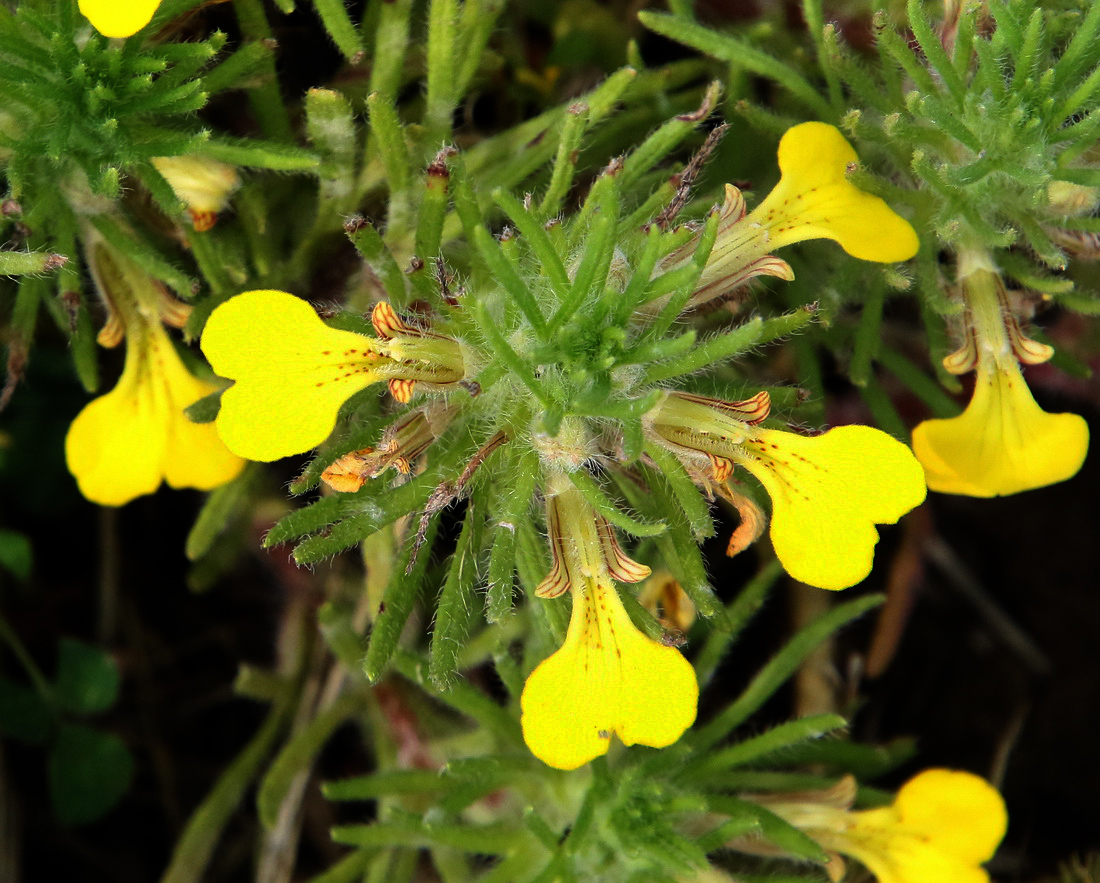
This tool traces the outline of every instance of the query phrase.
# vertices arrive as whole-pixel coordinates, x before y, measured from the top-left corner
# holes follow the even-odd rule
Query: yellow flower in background
[[[1002,796],[984,780],[970,773],[930,768],[904,783],[891,806],[857,812],[809,802],[766,802],[767,807],[818,841],[823,847],[856,858],[872,872],[880,883],[988,883],[990,875],[980,866],[992,857],[1007,830],[1007,814]]]
[[[672,392],[646,418],[656,439],[676,453],[700,485],[722,484],[731,478],[737,464],[753,474],[773,501],[769,533],[777,556],[786,571],[797,580],[821,588],[837,590],[853,586],[869,575],[878,538],[875,524],[892,524],[926,498],[923,470],[908,447],[882,431],[866,426],[839,426],[815,437],[759,427],[771,407],[766,391],[749,400],[734,403]]]
[[[151,20],[160,4],[160,0],[79,0],[79,10],[102,35],[109,37],[128,37],[145,27]]]
[[[307,302],[284,291],[260,290],[243,293],[216,307],[207,322],[200,343],[216,374],[236,382],[223,394],[217,422],[218,433],[232,451],[250,460],[271,461],[310,450],[324,441],[334,428],[341,405],[356,392],[386,378],[391,392],[401,403],[409,401],[418,382],[434,388],[455,383],[463,377],[462,358],[457,342],[405,324],[387,304],[377,304],[371,320],[382,339],[328,327]]]
[[[977,497],[1008,495],[1064,481],[1076,474],[1084,462],[1089,442],[1088,424],[1078,415],[1070,413],[1049,414],[1037,405],[1022,375],[1019,362],[1034,364],[1048,360],[1054,350],[1025,337],[1009,308],[997,273],[977,256],[960,255],[960,269],[968,318],[967,341],[962,349],[945,360],[945,366],[954,373],[976,370],[974,391],[967,409],[955,418],[925,420],[913,430],[913,451],[924,466],[930,490]]]
[[[781,173],[780,182],[752,212],[747,214],[741,191],[727,184],[717,237],[688,307],[698,306],[763,274],[789,280],[795,277],[788,263],[770,254],[773,250],[801,241],[820,238],[835,239],[848,254],[859,259],[886,263],[908,260],[919,251],[919,240],[911,225],[891,209],[882,199],[859,189],[848,180],[848,174],[858,166],[858,155],[835,126],[810,121],[788,129],[780,141],[777,158]],[[690,258],[698,243],[697,239],[672,254],[665,262],[665,271]]]
[[[546,500],[554,569],[536,592],[547,599],[570,589],[574,602],[566,638],[560,649],[540,664],[527,679],[521,698],[523,735],[532,753],[552,768],[575,769],[608,751],[613,733],[626,745],[640,744],[659,748],[674,744],[695,720],[698,688],[693,669],[679,651],[650,638],[635,627],[618,595],[613,579],[635,583],[647,577],[650,569],[628,559],[617,546],[611,526],[590,509],[576,490],[566,489]]]
[[[186,417],[184,409],[217,388],[195,377],[186,368],[162,327],[153,324],[144,333],[131,331],[127,339],[127,352],[123,374],[113,391],[89,403],[72,423],[65,442],[67,463],[85,498],[102,505],[120,506],[141,495],[153,493],[164,480],[172,487],[210,490],[238,476],[245,462],[231,453],[219,439],[213,424],[195,424]]]

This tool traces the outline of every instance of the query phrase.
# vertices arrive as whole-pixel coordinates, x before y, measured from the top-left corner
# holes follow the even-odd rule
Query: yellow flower
[[[236,381],[223,395],[216,423],[218,432],[229,449],[250,460],[271,461],[315,448],[333,431],[340,406],[354,393],[382,379],[377,367],[384,358],[377,341],[367,336],[328,327],[307,302],[282,291],[260,290],[242,293],[214,309],[202,333],[201,346],[216,374]]]
[[[738,464],[755,476],[772,500],[770,535],[777,557],[790,575],[804,583],[826,589],[844,589],[861,581],[870,573],[878,533],[874,525],[892,523],[925,500],[926,490],[922,468],[906,446],[880,430],[865,426],[840,426],[816,437],[758,427],[768,414],[769,401],[766,391],[745,402],[731,403],[703,397],[672,393],[646,417],[656,438],[676,453],[701,485],[726,482]]]
[[[592,512],[576,490],[568,489],[548,498],[547,511],[555,568],[537,590],[541,596],[550,597],[570,589],[574,605],[563,646],[530,674],[521,697],[523,734],[531,752],[550,767],[572,770],[607,752],[614,732],[624,744],[665,747],[677,741],[695,719],[698,687],[692,667],[677,650],[649,638],[635,627],[617,594],[612,575],[624,581],[640,581],[650,570],[626,557],[617,546],[611,526]]]
[[[79,0],[79,10],[102,35],[109,37],[128,37],[145,27],[151,20],[160,4],[160,0]]]
[[[781,139],[777,156],[782,178],[768,196],[748,215],[740,190],[727,184],[717,238],[688,307],[697,306],[739,286],[755,276],[768,275],[790,280],[794,273],[786,263],[768,252],[807,239],[832,238],[853,257],[876,262],[905,261],[917,254],[920,242],[913,228],[878,197],[856,188],[847,177],[858,165],[858,156],[836,127],[822,123],[808,122],[789,129]],[[665,260],[666,271],[690,258],[697,244],[696,239]]]
[[[371,319],[382,340],[327,326],[308,303],[283,291],[259,290],[242,293],[217,307],[208,320],[200,343],[216,374],[236,381],[223,395],[217,422],[218,433],[232,451],[250,460],[271,461],[315,448],[332,432],[341,406],[349,397],[372,383],[387,379],[390,391],[400,402],[408,402],[419,382],[433,389],[455,383],[463,377],[461,349],[454,340],[405,324],[387,303],[376,305]]]
[[[1001,368],[987,360],[979,365],[972,398],[964,413],[954,418],[926,420],[913,430],[913,451],[924,467],[929,489],[940,492],[978,497],[1008,495],[1064,481],[1078,472],[1088,451],[1089,433],[1087,421],[1073,413],[1048,414],[1037,405],[1015,361]]]
[[[746,219],[747,224],[758,224],[768,230],[768,241],[772,249],[808,239],[827,238],[837,241],[846,252],[859,259],[881,262],[905,261],[914,256],[919,248],[919,240],[911,225],[897,214],[880,198],[864,192],[849,182],[846,175],[858,165],[858,155],[835,127],[819,122],[807,122],[789,129],[781,139],[778,151],[781,180],[765,199]]]
[[[138,265],[113,249],[109,242],[90,227],[83,233],[89,270],[107,310],[108,319],[96,340],[105,347],[114,347],[125,339],[127,348],[123,372],[114,390],[88,404],[72,423],[66,439],[66,460],[83,494],[95,503],[118,506],[156,490],[163,479],[173,488],[188,487],[209,490],[236,477],[245,462],[228,451],[211,424],[193,424],[183,410],[217,388],[193,376],[184,365],[161,323],[180,327],[186,322],[191,307],[176,300]]]
[[[74,420],[66,438],[66,460],[85,498],[102,505],[120,506],[141,495],[153,493],[164,479],[173,488],[190,487],[209,490],[234,478],[244,466],[244,461],[229,452],[218,437],[213,425],[192,423],[182,410],[216,389],[188,372],[162,327],[154,324],[141,333],[131,328],[123,374],[113,391],[90,402]]]
[[[980,866],[991,858],[1007,830],[1007,816],[1002,796],[983,779],[968,773],[943,769],[932,769],[922,772],[903,785],[891,806],[855,812],[808,803],[768,803],[768,807],[829,849],[857,858],[883,883],[989,883],[989,874]]]
[[[875,524],[891,524],[924,501],[926,493],[923,471],[908,447],[887,434],[872,427],[853,425],[833,428],[822,435],[807,437],[784,431],[764,430],[745,442],[737,461],[758,479],[772,499],[772,514],[769,532],[777,557],[791,576],[810,585],[836,590],[857,584],[870,573],[878,534]]]
[[[998,275],[983,262],[974,265],[975,258],[961,255],[960,264],[969,324],[966,345],[944,361],[948,369],[957,373],[977,369],[973,394],[965,413],[953,418],[928,420],[918,425],[913,431],[913,450],[925,469],[930,490],[977,497],[1008,495],[1064,481],[1078,472],[1088,451],[1089,433],[1087,421],[1073,413],[1048,414],[1037,405],[1022,375],[1019,362],[1037,363],[1049,359],[1053,349],[1025,338],[1008,306]]]

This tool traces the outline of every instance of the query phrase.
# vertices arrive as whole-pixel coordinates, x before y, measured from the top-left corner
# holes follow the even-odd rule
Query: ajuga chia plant
[[[724,634],[744,612],[740,597],[729,609],[711,588],[697,543],[714,533],[710,500],[727,497],[744,518],[731,555],[760,538],[771,498],[771,538],[780,563],[793,575],[823,588],[846,589],[869,573],[878,523],[892,523],[925,498],[924,472],[904,444],[872,427],[840,427],[818,437],[794,433],[771,416],[772,393],[744,379],[732,400],[692,392],[690,377],[808,324],[817,311],[809,307],[699,335],[685,320],[685,311],[712,302],[761,274],[790,279],[790,267],[768,250],[809,238],[831,238],[866,260],[903,261],[917,251],[916,233],[887,204],[846,180],[856,154],[834,127],[812,122],[790,129],[780,144],[781,183],[756,211],[748,213],[736,187],[700,224],[674,224],[692,180],[724,130],[715,129],[673,190],[642,186],[654,166],[704,122],[718,94],[714,84],[698,112],[666,123],[634,150],[604,167],[575,211],[562,212],[590,109],[575,103],[550,167],[542,200],[495,188],[482,195],[457,148],[441,149],[422,174],[413,274],[425,263],[419,254],[440,255],[418,285],[390,271],[398,259],[371,225],[355,219],[347,229],[386,291],[367,319],[350,313],[323,320],[309,304],[285,290],[250,290],[217,306],[205,324],[201,347],[215,372],[234,383],[220,395],[215,424],[231,452],[265,462],[324,446],[291,487],[300,494],[322,484],[332,491],[284,518],[264,538],[269,547],[292,542],[295,562],[311,565],[382,534],[404,546],[380,599],[360,667],[375,682],[392,666],[484,724],[474,735],[487,764],[516,764],[515,769],[571,771],[602,760],[614,744],[683,748],[661,755],[632,753],[614,766],[614,793],[578,793],[582,813],[611,815],[590,842],[559,851],[556,821],[530,814],[524,824],[475,829],[457,820],[439,842],[458,843],[469,833],[473,851],[511,857],[488,870],[490,880],[518,873],[668,875],[704,865],[706,852],[686,832],[694,823],[723,834],[759,825],[759,810],[749,801],[722,806],[673,786],[744,718],[746,706],[732,706],[693,737],[684,735],[696,717],[698,673],[678,648],[684,637],[668,631],[621,585],[644,581],[658,563],[674,576],[672,589]],[[460,525],[439,585],[430,640],[422,660],[399,641],[420,595],[430,587],[432,545],[442,521],[457,517]],[[488,639],[510,698],[503,709],[459,679],[467,645]],[[400,834],[379,824],[337,830],[337,839],[362,848]],[[753,707],[777,687],[800,650],[790,649],[744,702]],[[470,250],[461,267],[449,261],[443,235],[451,211]],[[508,224],[497,237],[490,233],[478,196],[488,197]],[[775,817],[776,836],[820,856],[812,842]],[[819,633],[876,603],[866,598],[841,606]],[[332,788],[330,796],[361,797],[377,785],[373,778]],[[529,631],[520,656],[511,657],[512,623],[521,618]],[[631,841],[628,858],[608,840],[606,825]],[[828,720],[794,725],[795,742]],[[528,604],[515,611],[517,579]]]
[[[779,151],[785,178],[758,214],[746,215],[735,190],[702,228],[666,229],[671,211],[646,226],[623,210],[633,154],[605,170],[576,214],[560,218],[557,205],[527,206],[501,189],[492,194],[516,228],[501,240],[490,237],[456,151],[436,157],[428,171],[428,187],[448,188],[477,260],[461,281],[440,261],[433,301],[403,318],[384,300],[372,309],[370,326],[329,327],[304,301],[280,291],[247,291],[216,308],[207,322],[201,345],[215,372],[235,382],[222,396],[216,426],[232,452],[268,461],[316,446],[333,432],[342,403],[383,382],[398,409],[383,430],[355,425],[307,468],[296,490],[322,481],[339,491],[291,514],[267,535],[268,545],[300,538],[293,554],[300,565],[323,560],[404,516],[422,512],[409,549],[411,569],[441,511],[460,499],[466,502],[459,544],[439,603],[457,615],[438,618],[429,654],[431,678],[448,687],[480,593],[479,559],[488,554],[487,620],[496,623],[512,611],[515,571],[538,572],[546,556],[526,557],[543,543],[531,530],[534,502],[545,500],[550,572],[532,587],[536,598],[574,597],[567,642],[576,672],[602,669],[604,655],[638,675],[618,692],[611,672],[590,679],[632,699],[629,714],[604,697],[592,703],[609,717],[583,724],[589,747],[573,751],[558,725],[554,757],[570,768],[606,751],[613,731],[624,735],[674,697],[688,698],[679,728],[646,744],[672,743],[693,718],[694,695],[670,686],[641,701],[645,671],[658,666],[653,624],[632,661],[622,638],[636,630],[613,588],[615,582],[640,582],[651,570],[623,553],[616,534],[650,540],[696,608],[708,618],[720,610],[695,543],[714,532],[707,499],[721,494],[741,504],[751,525],[764,526],[764,511],[732,480],[739,465],[757,479],[772,500],[771,537],[781,563],[801,580],[836,590],[859,582],[870,570],[876,523],[892,523],[924,499],[924,474],[906,447],[876,428],[842,427],[815,438],[769,427],[770,395],[766,389],[734,402],[688,393],[677,380],[810,321],[812,309],[741,325],[703,340],[674,324],[688,303],[714,297],[760,273],[785,274],[783,260],[758,254],[770,231],[785,231],[788,240],[829,235],[849,247],[886,233],[864,256],[889,259],[911,256],[917,247],[912,229],[880,200],[853,187],[843,176],[854,154],[834,127],[807,123],[786,133]],[[536,704],[561,722],[571,689],[533,694],[546,676],[528,683],[525,722]],[[407,615],[416,588],[399,577],[385,603],[385,618]],[[378,674],[394,648],[377,628],[367,658],[368,670]],[[396,487],[381,478],[390,470],[409,478]],[[717,249],[716,267],[698,286]]]
[[[501,3],[372,4],[356,23],[342,4],[316,2],[314,11],[351,65],[370,57],[369,93],[314,87],[289,114],[274,75],[271,34],[260,4],[234,3],[245,42],[223,58],[224,37],[176,43],[167,26],[196,3],[163,3],[149,23],[81,18],[71,2],[3,14],[7,77],[36,97],[0,111],[11,116],[4,145],[7,182],[30,233],[11,324],[26,354],[40,304],[71,334],[79,376],[97,385],[91,315],[78,293],[82,265],[112,309],[100,341],[167,353],[162,317],[197,339],[212,371],[192,363],[190,430],[224,446],[216,479],[179,480],[166,464],[137,494],[166,481],[206,489],[216,485],[187,541],[188,556],[206,561],[231,517],[256,500],[255,467],[317,450],[289,488],[303,502],[268,531],[266,547],[288,546],[296,564],[318,566],[356,548],[365,578],[325,580],[326,601],[291,674],[244,670],[239,692],[270,703],[269,718],[198,809],[179,840],[166,879],[200,880],[235,805],[257,780],[257,811],[264,830],[261,863],[293,844],[306,772],[331,735],[348,720],[366,732],[376,771],[330,785],[328,799],[378,802],[370,824],[338,825],[336,840],[353,848],[321,879],[414,878],[421,848],[446,880],[681,879],[723,863],[743,877],[775,870],[820,879],[820,869],[842,852],[883,878],[910,881],[937,867],[980,879],[1004,829],[1003,805],[989,784],[940,769],[915,778],[893,802],[842,777],[880,775],[910,751],[906,744],[883,749],[847,744],[840,714],[816,715],[766,728],[739,730],[829,636],[875,606],[878,596],[839,602],[760,667],[733,702],[715,701],[698,724],[700,697],[713,687],[720,659],[783,572],[823,590],[849,588],[869,575],[880,524],[892,524],[923,500],[929,476],[950,469],[965,476],[939,488],[1010,492],[968,463],[921,467],[884,395],[867,395],[885,428],[842,425],[820,434],[792,427],[818,419],[756,356],[767,344],[829,328],[837,348],[852,345],[852,380],[873,391],[877,359],[946,411],[948,398],[906,361],[878,348],[887,287],[905,289],[906,271],[892,265],[916,257],[917,290],[934,348],[946,337],[940,315],[956,316],[966,347],[951,363],[1019,397],[1018,361],[1040,357],[1003,279],[1019,280],[1035,261],[986,228],[1019,230],[1043,260],[1052,256],[1015,215],[1072,203],[1079,214],[1091,206],[1082,148],[1077,154],[1052,147],[1069,115],[1091,108],[1090,37],[1070,39],[1066,20],[1012,34],[1019,6],[982,31],[964,15],[950,52],[956,80],[933,74],[935,34],[916,4],[909,16],[925,55],[916,54],[880,15],[882,56],[873,74],[805,6],[820,51],[817,68],[794,71],[688,19],[681,3],[672,17],[647,14],[644,23],[727,60],[753,65],[791,90],[794,102],[749,118],[771,125],[778,152],[770,193],[750,200],[732,182],[739,168],[715,169],[721,83],[696,59],[647,71],[635,45],[630,64],[563,104],[485,136],[453,128],[476,79],[494,72],[493,29],[507,27]],[[985,113],[956,82],[1011,58],[1070,58],[1056,82],[1036,172],[1015,190],[996,177],[1017,166],[949,175],[984,149],[959,139],[957,119]],[[767,563],[742,587],[712,586],[699,543],[714,534],[717,502],[737,515],[729,553],[755,546]],[[246,85],[258,135],[251,142],[209,132],[193,115],[217,91]],[[833,268],[868,282],[857,322],[837,296],[790,304],[783,285],[798,275],[826,289]],[[303,296],[341,226],[358,253],[343,292],[324,290],[320,311]],[[118,421],[80,422],[70,465],[78,480],[83,457]],[[186,403],[173,391],[183,384],[145,384],[170,428]],[[798,243],[829,238],[828,261],[803,262]],[[972,838],[934,824],[979,811]],[[991,102],[1021,101],[1027,90],[988,89]],[[1076,470],[1072,456],[1041,481],[1060,480]],[[291,180],[240,167],[308,172]],[[1081,19],[1078,36],[1097,30],[1097,14]],[[993,139],[1011,113],[979,131]],[[310,149],[293,146],[295,118]],[[977,215],[968,207],[979,195],[991,204]]]

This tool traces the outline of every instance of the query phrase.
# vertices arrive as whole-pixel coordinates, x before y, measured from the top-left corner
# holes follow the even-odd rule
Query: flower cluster
[[[878,525],[893,523],[925,498],[923,471],[907,447],[875,428],[840,426],[820,435],[804,435],[773,425],[769,393],[733,403],[639,382],[638,371],[606,371],[619,358],[613,348],[600,356],[577,325],[577,317],[599,307],[600,290],[587,291],[547,324],[536,301],[519,301],[523,318],[518,322],[485,291],[444,302],[436,316],[403,317],[385,300],[371,310],[371,333],[330,326],[308,303],[284,291],[258,290],[237,295],[213,310],[202,335],[202,348],[215,372],[233,383],[221,397],[216,429],[230,451],[247,459],[269,461],[315,448],[334,432],[346,401],[369,386],[384,382],[401,411],[377,443],[328,457],[321,479],[337,493],[374,494],[370,486],[390,469],[404,482],[429,463],[442,437],[492,436],[462,473],[445,480],[431,497],[446,502],[458,496],[502,438],[510,452],[527,443],[535,458],[519,459],[544,502],[552,571],[531,593],[546,602],[568,593],[573,605],[563,646],[531,671],[521,698],[523,733],[532,752],[551,766],[572,769],[607,751],[613,734],[625,743],[664,747],[676,741],[694,720],[698,689],[692,668],[677,648],[648,636],[632,622],[615,583],[638,583],[651,572],[621,550],[611,521],[630,528],[634,521],[613,518],[593,465],[599,462],[628,464],[623,441],[609,436],[605,424],[571,412],[584,397],[569,378],[605,377],[603,399],[635,402],[638,441],[645,450],[671,452],[668,464],[696,484],[702,499],[727,498],[743,516],[729,552],[744,548],[761,534],[770,519],[743,480],[755,480],[771,499],[770,535],[777,557],[793,577],[816,586],[840,590],[861,581],[870,572]],[[835,127],[806,123],[789,131],[780,144],[781,184],[750,214],[737,191],[729,187],[710,254],[680,310],[691,309],[762,273],[791,278],[790,268],[769,251],[808,238],[833,238],[855,257],[886,262],[907,259],[918,249],[916,234],[883,202],[847,181],[857,157]],[[690,269],[704,232],[684,245],[681,237],[644,281]],[[621,336],[644,336],[668,295],[644,300]],[[568,369],[545,359],[552,326],[571,357]],[[538,365],[529,375],[517,364],[525,354]],[[530,501],[520,498],[512,510],[522,518]],[[553,421],[539,410],[547,406],[562,409]],[[598,367],[575,358],[597,352]],[[499,521],[496,530],[517,531],[514,522]],[[501,486],[489,496],[509,496],[513,489]],[[500,378],[505,368],[518,372],[511,382]],[[424,519],[440,507],[430,501]]]

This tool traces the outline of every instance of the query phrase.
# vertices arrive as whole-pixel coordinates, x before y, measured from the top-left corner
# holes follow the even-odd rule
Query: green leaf
[[[419,595],[431,557],[430,552],[438,527],[439,517],[434,517],[429,523],[418,555],[415,542],[407,543],[398,560],[386,589],[372,629],[363,668],[364,674],[373,683],[379,680],[395,651],[401,634]],[[415,553],[417,557],[409,568]]]
[[[343,55],[353,63],[357,63],[362,57],[364,49],[358,28],[351,20],[344,4],[341,0],[314,0],[314,6],[326,30]]]
[[[874,780],[895,769],[917,755],[917,739],[909,737],[895,739],[884,745],[863,745],[843,739],[826,739],[807,742],[784,751],[783,755],[784,765],[789,768],[814,768],[838,776],[850,773],[861,781]]]
[[[552,168],[551,179],[538,210],[538,217],[545,221],[558,212],[574,178],[581,141],[589,120],[588,106],[582,102],[577,102],[567,109],[564,120],[557,130],[559,134],[558,145]]]
[[[39,693],[32,689],[0,677],[0,733],[30,744],[40,744],[46,740],[53,724],[53,715],[47,703]]]
[[[199,399],[184,409],[184,413],[191,422],[198,424],[212,423],[217,417],[220,411],[220,400],[225,390],[223,387]]]
[[[712,811],[739,817],[749,815],[755,818],[765,839],[779,847],[785,852],[821,864],[827,862],[827,856],[820,846],[807,835],[761,805],[736,798],[723,796],[709,801]]]
[[[274,41],[253,40],[245,43],[235,52],[203,76],[203,88],[209,96],[224,90],[248,86],[263,77],[274,56]]]
[[[189,561],[195,561],[206,555],[231,521],[239,515],[250,499],[260,473],[253,464],[249,464],[238,478],[214,489],[208,496],[187,537],[185,544],[185,553]]]
[[[740,696],[728,705],[705,726],[694,731],[686,740],[699,750],[710,749],[750,716],[788,680],[812,651],[842,627],[882,603],[884,597],[872,594],[861,597],[837,606],[802,629],[760,670]]]
[[[77,308],[74,330],[70,338],[70,350],[77,375],[85,391],[90,393],[95,392],[98,387],[98,347],[96,343],[96,332],[87,305],[82,301]]]
[[[0,255],[0,276],[35,275],[56,269],[64,265],[68,259],[64,255],[42,252],[2,251]]]
[[[456,81],[456,28],[458,8],[457,0],[432,0],[428,5],[428,29],[426,45],[427,60],[424,125],[429,143],[438,143],[450,134],[453,112],[458,97],[455,90],[460,86]]]
[[[833,109],[811,84],[787,64],[755,47],[750,43],[716,31],[686,19],[665,14],[643,11],[637,15],[644,26],[671,39],[695,48],[704,53],[747,69],[759,75],[773,80],[786,89],[822,120],[835,121]]]
[[[79,714],[90,714],[104,711],[113,706],[118,696],[119,676],[117,666],[110,656],[96,647],[68,638],[62,638],[59,647],[59,659],[56,683],[56,693],[60,706],[67,711]]]
[[[478,559],[484,527],[484,518],[472,501],[468,506],[454,553],[450,558],[450,564],[438,602],[429,650],[429,678],[439,690],[449,690],[457,680],[458,654],[468,639],[478,585]]]
[[[409,39],[409,25],[413,0],[395,0],[391,2],[379,4],[374,36],[374,49],[372,53],[369,92],[377,93],[389,103],[394,100],[403,78]]]
[[[521,459],[521,467],[514,483],[502,494],[503,500],[498,499],[499,511],[494,514],[494,532],[488,564],[488,583],[486,593],[486,619],[492,623],[501,621],[512,609],[517,554],[516,525],[528,519],[537,482],[541,472],[537,459],[529,455]]]
[[[642,521],[623,512],[607,494],[599,482],[583,468],[568,474],[569,479],[595,510],[614,525],[636,537],[653,537],[664,533],[668,529],[665,521],[649,522]]]
[[[312,88],[306,94],[307,133],[320,161],[318,169],[321,197],[346,210],[354,207],[348,200],[354,196],[357,146],[357,132],[351,105],[342,93],[330,89]]]
[[[310,171],[316,169],[320,159],[314,154],[297,147],[272,142],[222,136],[216,139],[212,139],[196,147],[195,153],[211,157],[230,164],[285,171]]]
[[[347,495],[323,497],[308,505],[292,512],[280,519],[268,532],[262,540],[262,548],[270,548],[317,531],[337,521],[347,513],[351,497]]]
[[[367,486],[370,490],[344,496],[348,502],[342,512],[347,516],[324,533],[304,540],[294,548],[293,557],[297,564],[311,564],[330,557],[358,543],[371,534],[424,505],[440,482],[439,472],[427,472],[396,488],[388,489],[379,484]]]
[[[818,714],[786,722],[759,735],[721,750],[698,755],[687,766],[685,774],[704,782],[715,773],[750,763],[808,741],[817,739],[830,732],[847,726],[847,720],[835,714]]]
[[[94,821],[111,809],[128,789],[133,771],[133,757],[119,738],[81,725],[62,724],[48,758],[48,775],[50,798],[58,821],[64,825],[79,825]]]
[[[716,534],[714,522],[710,512],[710,503],[691,479],[678,459],[668,450],[655,442],[651,441],[644,445],[645,452],[656,464],[661,477],[666,481],[687,519],[693,535],[698,542]]]
[[[260,819],[265,829],[269,831],[276,825],[281,807],[298,775],[312,766],[314,760],[337,728],[363,707],[364,697],[361,692],[350,692],[344,694],[327,708],[321,711],[287,742],[275,759],[260,784],[257,796],[257,808]]]
[[[29,538],[21,533],[0,528],[0,566],[18,578],[25,579],[29,577],[33,563],[33,551]]]

